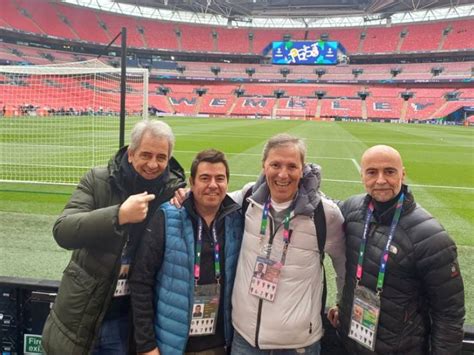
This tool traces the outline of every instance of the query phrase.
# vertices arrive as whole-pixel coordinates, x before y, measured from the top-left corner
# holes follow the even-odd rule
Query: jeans
[[[293,349],[283,349],[261,350],[254,347],[249,344],[238,332],[234,332],[234,336],[231,349],[231,354],[234,355],[298,355],[302,354],[311,355],[320,355],[320,343],[319,341],[313,344],[303,348]]]
[[[96,344],[94,349],[91,355],[126,355],[129,353],[128,348],[129,344],[128,340],[129,334],[129,318],[128,314],[117,318],[104,320],[101,326]]]

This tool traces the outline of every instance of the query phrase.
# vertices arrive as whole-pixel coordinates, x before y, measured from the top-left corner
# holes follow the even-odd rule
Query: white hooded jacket
[[[271,233],[275,234],[270,258],[277,261],[281,259],[284,242],[282,225],[275,226],[273,218],[269,215],[269,224],[263,241],[259,234],[264,204],[270,194],[264,178],[260,178],[254,186],[245,217],[245,229],[237,269],[232,299],[232,319],[235,330],[250,344],[261,349],[295,349],[308,346],[320,340],[323,334],[321,315],[321,302],[323,286],[323,275],[320,263],[320,257],[313,214],[318,203],[322,198],[326,221],[326,241],[325,252],[331,257],[336,274],[338,294],[342,291],[345,273],[345,245],[342,228],[343,220],[342,214],[336,204],[320,195],[319,190],[319,166],[306,164],[299,188],[293,203],[289,228],[292,232],[285,263],[282,268],[274,302],[264,301],[249,293],[249,289],[257,257],[262,255],[262,246],[268,243]],[[237,202],[242,202],[245,189],[232,196]]]

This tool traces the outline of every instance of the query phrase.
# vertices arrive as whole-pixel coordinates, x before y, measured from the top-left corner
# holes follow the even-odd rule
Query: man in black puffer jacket
[[[400,155],[395,149],[387,146],[375,146],[365,151],[361,161],[361,176],[368,194],[355,196],[345,201],[341,209],[345,218],[346,254],[346,277],[341,304],[331,309],[328,316],[333,325],[337,326],[347,351],[352,354],[459,354],[462,346],[464,314],[464,287],[458,264],[456,246],[439,222],[415,202],[412,194],[403,183],[405,173]],[[380,302],[378,327],[376,317],[377,298]],[[376,306],[370,312],[366,300]],[[382,257],[386,250],[386,260]]]

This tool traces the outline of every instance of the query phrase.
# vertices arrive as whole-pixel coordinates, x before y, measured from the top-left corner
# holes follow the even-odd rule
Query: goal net
[[[0,66],[0,180],[48,183],[67,183],[76,184],[85,171],[94,166],[105,164],[119,147],[120,113],[120,87],[121,69],[109,66],[97,60],[42,66]],[[148,70],[126,68],[126,132],[139,120],[147,117],[148,107]]]
[[[274,110],[273,118],[276,119],[301,120],[306,120],[306,109],[298,108],[279,108]]]

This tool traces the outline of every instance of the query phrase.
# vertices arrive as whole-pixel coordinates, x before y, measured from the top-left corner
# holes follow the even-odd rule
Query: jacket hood
[[[318,164],[308,163],[303,167],[303,176],[300,181],[297,193],[293,201],[294,211],[295,214],[301,214],[311,216],[314,212],[321,199],[320,191],[319,191],[321,180],[321,168]],[[266,181],[266,176],[262,173],[257,180],[252,189],[251,199],[260,204],[264,204],[270,195],[270,191]]]

